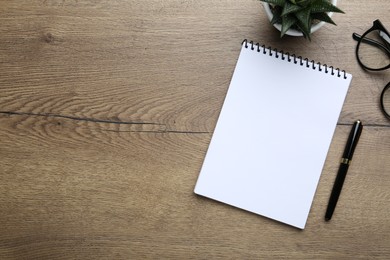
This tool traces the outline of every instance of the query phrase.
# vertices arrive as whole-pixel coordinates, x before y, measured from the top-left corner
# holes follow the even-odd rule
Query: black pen
[[[356,147],[363,128],[363,126],[360,120],[359,120],[354,123],[347,142],[341,162],[337,175],[331,194],[325,216],[325,220],[328,221],[332,218],[332,215],[334,211],[345,179],[349,166],[351,162],[354,151]]]

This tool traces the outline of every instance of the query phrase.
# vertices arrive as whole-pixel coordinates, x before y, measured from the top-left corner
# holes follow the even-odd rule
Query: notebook
[[[326,157],[352,77],[350,74],[330,66],[306,59],[244,40],[234,73],[195,187],[195,193],[263,216],[298,228],[304,229]]]

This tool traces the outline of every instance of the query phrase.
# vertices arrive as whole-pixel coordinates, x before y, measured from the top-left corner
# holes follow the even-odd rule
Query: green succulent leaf
[[[310,29],[305,28],[298,22],[296,25],[301,32],[303,33],[304,37],[305,38],[309,39],[310,42],[311,40],[310,36],[311,32],[311,29],[309,28]]]
[[[295,13],[295,16],[301,25],[306,28],[310,28],[311,24],[310,13],[310,8],[308,7],[305,8]]]
[[[294,13],[304,8],[298,5],[288,2],[287,1],[283,8],[283,10],[281,16],[288,15],[286,14]]]
[[[306,36],[310,35],[311,25],[310,7],[309,6],[295,13],[295,17],[296,17],[298,21],[297,23],[304,34]]]
[[[271,23],[272,25],[278,23],[282,23],[281,12],[281,8],[276,8],[273,14],[273,19],[272,17]]]
[[[308,3],[309,2],[313,0],[288,0],[289,2],[295,5],[306,6]]]
[[[326,22],[332,24],[336,25],[336,24],[330,17],[327,13],[316,13],[311,15],[312,18],[315,19]]]
[[[285,15],[287,16],[282,16],[282,25],[281,32],[281,36],[282,38],[285,34],[293,25],[297,23],[297,18],[293,15]]]
[[[313,0],[311,4],[311,13],[319,13],[328,12],[332,12],[345,13],[337,7],[332,4],[329,1],[325,0]]]

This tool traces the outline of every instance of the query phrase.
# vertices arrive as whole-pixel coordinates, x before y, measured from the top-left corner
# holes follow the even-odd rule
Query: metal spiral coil
[[[298,56],[298,58],[295,54],[291,54],[288,52],[284,52],[283,50],[279,51],[275,48],[273,49],[269,46],[261,45],[252,41],[249,42],[245,39],[242,43],[246,49],[250,47],[253,51],[261,52],[270,56],[274,56],[276,58],[280,58],[285,61],[287,57],[287,62],[294,62],[294,64],[298,64],[298,61],[300,66],[305,66],[306,68],[310,68],[314,70],[323,71],[332,75],[335,75],[340,78],[343,74],[343,79],[347,79],[347,75],[345,70],[341,70],[332,66],[328,66],[327,64],[323,64],[323,66],[320,62],[316,62],[312,59],[310,62],[308,58],[303,58],[302,56]]]

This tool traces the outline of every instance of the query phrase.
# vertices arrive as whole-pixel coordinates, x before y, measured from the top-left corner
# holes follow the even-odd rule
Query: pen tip
[[[328,221],[332,218],[327,217],[325,217],[325,221]]]

